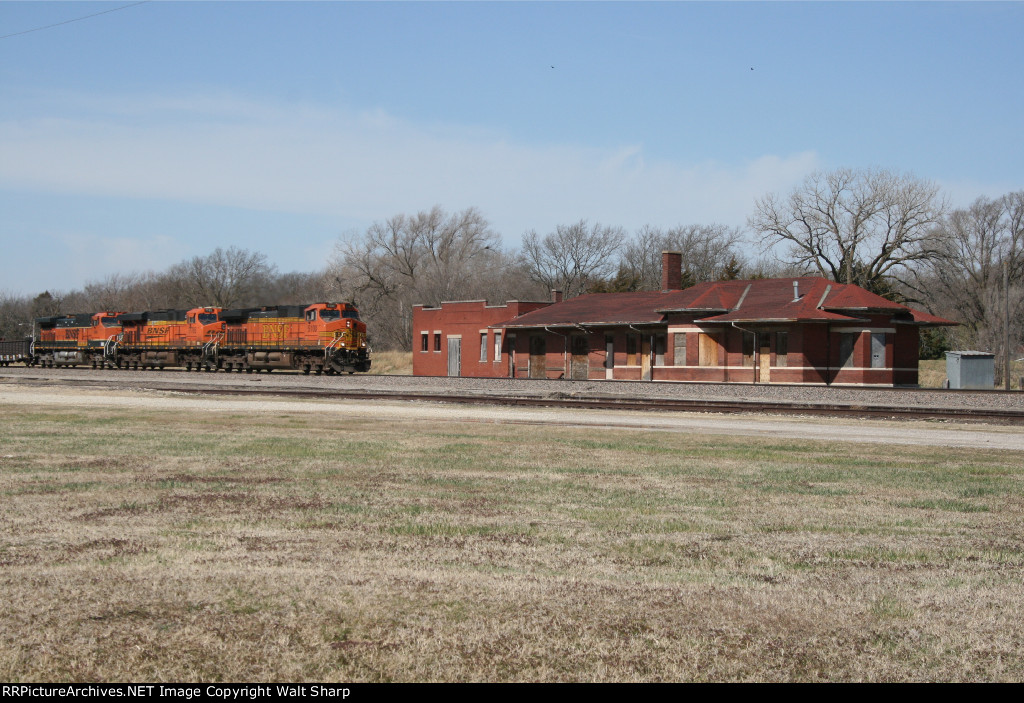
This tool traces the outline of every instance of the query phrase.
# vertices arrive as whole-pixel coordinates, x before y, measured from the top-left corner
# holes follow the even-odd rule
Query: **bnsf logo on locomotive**
[[[285,338],[286,325],[283,323],[272,324],[274,323],[264,323],[261,327],[263,336],[266,338],[281,340]]]
[[[169,332],[170,328],[169,326],[160,326],[158,327],[150,326],[146,328],[145,335],[148,338],[153,338],[166,336]]]

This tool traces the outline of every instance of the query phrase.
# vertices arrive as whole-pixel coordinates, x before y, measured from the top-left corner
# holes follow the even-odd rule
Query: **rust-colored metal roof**
[[[838,296],[858,304],[854,306],[859,311],[869,308],[901,309],[901,307],[854,286],[842,286],[817,277],[799,277],[801,278],[763,279],[740,282],[747,285],[745,297],[738,301],[725,314],[703,318],[702,322],[719,322],[723,323],[780,321],[813,322],[854,321],[861,319],[858,315],[850,315],[846,305],[832,306],[831,301]],[[871,298],[845,294],[836,289],[854,287]],[[873,305],[875,299],[885,302],[885,306]]]
[[[923,325],[952,325],[956,323],[888,300],[854,285],[836,283],[820,277],[798,277],[794,278],[719,281],[702,283],[681,291],[592,294],[580,296],[518,317],[495,326],[508,328],[581,327],[598,325],[655,324],[663,322],[667,313],[691,313],[702,322],[722,323],[743,322],[845,322],[862,321],[866,312],[892,312],[894,322]]]
[[[581,295],[520,316],[494,326],[510,328],[525,327],[571,327],[589,325],[639,324],[660,323],[665,316],[656,311],[661,301],[672,293],[654,292],[632,292],[628,293],[602,293]]]

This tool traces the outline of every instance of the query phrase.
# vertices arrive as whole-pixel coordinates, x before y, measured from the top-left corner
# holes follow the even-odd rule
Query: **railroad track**
[[[605,409],[656,412],[736,413],[879,419],[950,421],[1024,426],[1024,409],[936,407],[914,407],[879,404],[792,401],[688,399],[560,392],[534,393],[525,392],[505,393],[491,391],[435,392],[396,390],[279,386],[203,384],[200,376],[190,381],[151,379],[97,380],[79,377],[56,378],[48,376],[23,375],[16,378],[2,378],[3,382],[42,387],[60,387],[144,390],[199,395],[301,398],[332,400],[380,400],[531,407],[556,407],[578,409]]]

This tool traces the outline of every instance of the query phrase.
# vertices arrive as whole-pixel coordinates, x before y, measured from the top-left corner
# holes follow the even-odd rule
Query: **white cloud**
[[[756,157],[743,164],[680,164],[647,153],[641,144],[627,144],[613,150],[561,144],[521,144],[486,130],[453,126],[418,126],[378,111],[356,112],[310,106],[284,107],[220,96],[133,98],[116,96],[105,100],[66,97],[46,107],[51,116],[0,121],[0,186],[37,191],[167,200],[339,217],[366,222],[439,204],[452,210],[476,205],[513,244],[526,229],[545,230],[581,218],[633,228],[645,223],[668,226],[691,222],[719,222],[742,226],[756,198],[770,191],[786,191],[819,165],[815,153]]]

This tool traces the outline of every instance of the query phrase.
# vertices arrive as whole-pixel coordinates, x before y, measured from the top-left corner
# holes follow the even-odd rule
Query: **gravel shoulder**
[[[223,386],[252,389],[283,387],[299,389],[351,391],[381,391],[447,394],[460,392],[469,395],[520,395],[526,397],[648,397],[653,401],[660,399],[738,401],[766,401],[784,403],[856,404],[875,407],[928,408],[1024,409],[1024,392],[963,392],[938,389],[917,389],[736,384],[654,383],[611,381],[584,381],[356,375],[320,376],[276,372],[272,374],[190,373],[179,370],[154,371],[96,370],[81,368],[46,369],[17,367],[0,367],[0,383],[22,379],[45,379],[64,382],[84,381],[109,383],[111,388],[144,380],[147,387],[156,389],[185,382],[206,386]]]
[[[284,400],[256,395],[245,398],[189,395],[149,389],[143,391],[20,387],[9,383],[0,383],[0,403],[6,412],[29,406],[66,406],[72,408],[116,407],[196,413],[325,413],[389,421],[413,421],[435,423],[485,422],[506,424],[549,425],[642,431],[688,432],[712,435],[750,436],[827,441],[839,444],[860,443],[955,447],[1024,451],[1024,433],[1019,428],[974,424],[865,420],[846,420],[737,414],[731,415],[671,412],[652,412],[501,407],[496,406],[390,401],[330,400]]]

